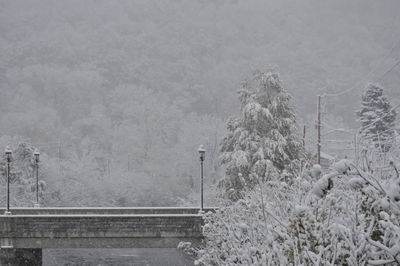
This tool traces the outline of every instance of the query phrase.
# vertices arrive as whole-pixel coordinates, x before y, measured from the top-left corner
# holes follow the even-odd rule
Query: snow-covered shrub
[[[190,256],[195,256],[197,252],[197,249],[193,247],[191,242],[180,242],[177,247],[178,250],[180,250]]]
[[[278,181],[265,182],[251,190],[245,190],[242,198],[236,202],[226,202],[215,214],[211,213],[205,215],[204,233],[205,237],[205,248],[199,251],[197,263],[205,265],[371,265],[399,265],[400,256],[400,181],[394,170],[391,179],[381,181],[370,172],[363,171],[347,160],[342,160],[332,166],[332,171],[316,180],[306,175],[296,179],[290,184]]]

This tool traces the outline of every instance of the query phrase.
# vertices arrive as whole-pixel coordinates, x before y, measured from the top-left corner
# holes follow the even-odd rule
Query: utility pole
[[[59,142],[58,152],[59,166],[59,176],[61,176],[62,169],[61,162],[61,147],[62,149],[61,139]]]
[[[357,147],[358,149],[357,145],[358,147],[357,138],[357,131],[354,135],[354,148],[355,156],[354,158],[355,162],[357,168],[358,166],[358,152]]]
[[[107,160],[107,166],[108,176],[110,179],[110,159]]]
[[[317,153],[317,163],[320,164],[321,164],[321,97],[322,96],[318,95],[318,120],[317,124],[318,136]]]

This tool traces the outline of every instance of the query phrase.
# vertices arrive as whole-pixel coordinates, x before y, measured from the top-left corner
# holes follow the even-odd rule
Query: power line
[[[358,88],[358,86],[361,82],[361,80],[360,80],[357,82],[351,87],[350,88],[337,93],[331,94],[323,94],[323,97],[335,97],[343,95],[357,88]],[[371,70],[365,77],[363,80],[364,80],[374,72],[376,70]]]
[[[349,131],[342,129],[333,129],[333,130],[326,132],[323,134],[321,135],[324,136],[337,132],[339,132],[352,135],[356,133],[354,132]]]
[[[395,64],[387,71],[377,80],[374,82],[378,82],[380,81],[389,73],[395,68],[399,65],[400,65],[400,60]]]
[[[360,79],[357,83],[348,89],[345,90],[337,93],[331,94],[324,94],[321,96],[326,97],[335,97],[343,95],[358,88],[358,86],[361,82],[361,80]],[[396,63],[391,66],[389,70],[386,71],[386,72],[373,82],[374,83],[381,81],[384,77],[399,65],[400,65],[400,61],[399,59]],[[376,71],[376,69],[371,71],[366,75],[364,80],[366,80],[372,73]]]
[[[394,128],[390,128],[381,132],[377,133],[378,134],[382,134],[387,132],[400,130],[400,127],[392,127]],[[367,140],[369,139],[373,139],[377,137],[374,135],[373,136],[369,136],[363,137],[363,139]]]
[[[331,94],[325,94],[322,96],[329,97],[335,97],[340,96],[349,92],[357,88],[361,81],[360,79],[359,81],[354,84],[353,86],[348,89],[344,90],[343,91]],[[394,50],[400,43],[400,38],[398,41],[394,43],[388,53],[382,58],[388,58],[390,55]],[[376,81],[375,82],[379,81],[390,72],[397,66],[400,64],[400,60],[399,60],[380,78]],[[367,74],[363,80],[367,79],[372,73],[379,69],[379,67],[382,64],[378,64],[380,65],[377,68],[373,69]]]
[[[366,126],[362,126],[358,129],[361,130],[359,129],[367,130],[365,129],[370,129],[372,125],[380,121],[384,118],[390,114],[399,107],[400,107],[400,104],[397,105],[390,110],[384,115],[376,119],[372,122],[368,124]]]
[[[328,128],[334,131],[340,131],[351,134],[355,133],[350,131],[353,131],[358,130],[358,128],[347,128],[347,129],[335,127],[330,125],[325,122],[322,121],[321,123]]]
[[[351,140],[324,140],[324,142],[337,143],[352,143],[355,141]]]

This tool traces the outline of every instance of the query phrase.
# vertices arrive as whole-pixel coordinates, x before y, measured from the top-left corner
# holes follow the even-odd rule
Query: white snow
[[[350,168],[352,164],[348,159],[343,159],[337,162],[332,165],[332,169],[336,171],[340,174],[345,174]]]
[[[320,198],[322,198],[326,193],[328,189],[329,185],[332,181],[332,178],[336,176],[338,174],[334,173],[330,173],[321,177],[314,185],[312,190],[313,194]]]
[[[396,178],[396,180],[394,180],[391,182],[387,192],[388,192],[388,196],[394,201],[396,202],[400,202],[400,179]]]
[[[297,216],[299,216],[303,214],[310,209],[306,206],[300,205],[296,205],[294,209],[294,214]]]
[[[247,155],[247,153],[241,150],[236,150],[238,151],[233,152],[232,157],[234,163],[238,168],[249,165],[248,164]]]
[[[365,184],[366,183],[364,179],[360,177],[353,177],[355,178],[351,178],[348,183],[349,183],[350,187],[354,189],[358,189],[362,188]]]
[[[315,164],[311,169],[311,176],[314,178],[318,178],[320,177],[322,173],[322,169],[320,165],[319,164]]]

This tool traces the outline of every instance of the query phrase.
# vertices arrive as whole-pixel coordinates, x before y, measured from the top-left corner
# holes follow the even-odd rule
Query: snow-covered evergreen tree
[[[269,179],[277,173],[284,178],[290,177],[302,156],[302,144],[296,133],[296,124],[294,111],[290,104],[290,96],[283,87],[277,72],[273,71],[264,72],[256,71],[251,78],[243,83],[242,88],[239,92],[239,98],[241,106],[241,117],[229,119],[227,126],[229,133],[221,142],[221,161],[226,167],[226,176],[220,183],[226,193],[227,198],[236,199],[240,198],[240,192],[245,188],[250,188],[257,184]]]
[[[376,147],[380,147],[386,152],[390,147],[390,143],[394,136],[394,130],[393,130],[396,118],[396,111],[392,109],[390,102],[383,93],[383,88],[378,84],[369,84],[365,92],[362,96],[361,109],[357,113],[359,120],[361,123],[361,128],[360,132],[363,137],[373,142]]]

